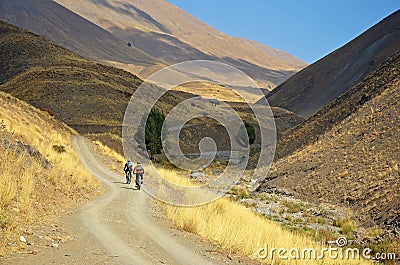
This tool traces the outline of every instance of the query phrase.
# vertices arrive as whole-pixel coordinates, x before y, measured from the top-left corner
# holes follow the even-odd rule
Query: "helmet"
[[[141,164],[142,163],[138,161],[137,164]]]
[[[129,160],[127,160],[127,162],[132,162]]]

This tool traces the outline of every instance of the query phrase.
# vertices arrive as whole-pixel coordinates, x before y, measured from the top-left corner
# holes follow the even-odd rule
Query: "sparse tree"
[[[161,111],[156,108],[152,108],[146,121],[144,117],[141,122],[141,126],[145,126],[145,147],[148,151],[151,159],[155,156],[153,155],[160,154],[162,150],[161,135],[162,128],[165,118],[165,116],[162,111]],[[140,129],[135,136],[137,140],[142,140],[139,142],[143,142],[143,137],[140,132]]]
[[[253,126],[250,124],[246,122],[245,123],[245,127],[249,138],[249,142],[250,144],[254,144],[256,137],[256,135],[255,131],[254,126]]]
[[[245,138],[248,137],[249,145],[254,144],[256,137],[254,126],[246,122],[243,123],[245,124],[241,126],[238,133],[238,137],[240,140],[240,142],[245,143]]]

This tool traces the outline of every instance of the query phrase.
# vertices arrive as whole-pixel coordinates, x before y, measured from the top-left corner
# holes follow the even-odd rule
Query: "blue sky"
[[[283,50],[309,63],[314,62],[353,39],[361,33],[378,22],[382,19],[400,8],[400,0],[305,0],[301,1],[291,0],[246,0],[168,0],[168,1],[198,18],[209,25],[229,35],[251,39],[272,47]]]

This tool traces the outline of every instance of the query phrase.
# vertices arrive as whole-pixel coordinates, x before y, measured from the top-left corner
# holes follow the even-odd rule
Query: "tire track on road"
[[[146,212],[149,196],[142,191],[122,193],[119,187],[112,181],[121,181],[121,177],[104,166],[99,162],[89,149],[86,139],[80,136],[75,136],[73,140],[75,150],[85,167],[99,180],[106,186],[107,190],[106,194],[102,197],[86,206],[81,213],[81,218],[84,224],[87,228],[106,249],[116,257],[121,264],[154,264],[154,262],[168,264],[215,264],[201,254],[193,251],[188,247],[182,244],[171,234],[151,220]],[[139,235],[129,235],[129,238],[135,239],[142,242],[136,242],[136,247],[123,240],[127,235],[118,235],[114,228],[105,222],[106,215],[111,216],[111,212],[105,213],[106,209],[113,209],[120,212],[122,207],[124,212],[123,227],[132,227],[141,234]],[[143,254],[143,247],[153,253],[145,253],[145,257],[137,253]],[[126,207],[119,203],[124,202],[130,206]],[[115,223],[115,226],[121,226],[121,223]],[[138,249],[138,245],[142,245],[142,250]],[[126,233],[129,233],[128,228]]]

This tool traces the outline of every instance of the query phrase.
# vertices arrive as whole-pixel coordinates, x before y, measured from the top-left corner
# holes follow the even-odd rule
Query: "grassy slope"
[[[316,141],[277,161],[272,168],[269,178],[274,180],[265,182],[261,189],[271,186],[283,187],[293,190],[302,198],[313,201],[325,201],[333,203],[349,205],[366,226],[378,225],[393,231],[399,228],[400,201],[399,192],[400,188],[399,171],[400,151],[399,147],[400,101],[400,52],[380,66],[378,70],[314,117],[292,132],[291,138],[284,138],[287,146],[296,144],[296,137],[303,139],[307,136],[323,128],[327,131],[318,137]]]
[[[132,94],[142,82],[138,77],[120,69],[99,64],[88,60],[46,39],[6,23],[0,21],[0,48],[2,52],[0,56],[0,89],[13,95],[39,108],[49,108],[55,112],[55,117],[82,132],[106,132],[115,128],[119,130],[126,107]],[[167,93],[158,105],[164,109],[170,108],[183,99],[189,97],[189,94],[180,92]]]
[[[26,248],[26,244],[19,242],[19,235],[25,235],[28,241],[33,240],[33,234],[38,231],[48,234],[48,237],[54,237],[55,233],[50,226],[56,223],[57,215],[80,202],[98,195],[102,192],[102,187],[82,166],[72,147],[71,137],[75,132],[53,118],[47,113],[36,109],[28,104],[0,91],[0,119],[1,123],[0,134],[0,243],[0,254],[7,252],[20,251]],[[36,150],[53,165],[47,169],[41,162],[25,152],[19,154],[13,149],[9,148],[10,145],[15,146],[18,141]],[[65,152],[59,153],[52,147],[56,145],[65,147]],[[39,244],[47,243],[43,240]]]
[[[112,126],[120,123],[126,105],[133,90],[142,82],[139,78],[124,71],[114,68],[101,65],[87,60],[43,38],[5,23],[0,23],[0,46],[2,50],[0,68],[2,74],[0,78],[1,85],[1,90],[8,92],[40,108],[46,107],[54,111],[57,118],[69,124],[78,126],[83,125],[101,126],[103,125]]]

